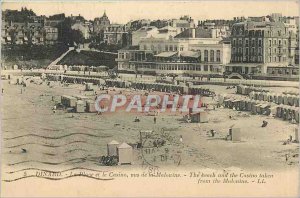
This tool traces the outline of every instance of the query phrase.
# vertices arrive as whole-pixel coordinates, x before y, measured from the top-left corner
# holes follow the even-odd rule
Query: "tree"
[[[71,39],[73,43],[75,42],[76,44],[80,44],[84,43],[84,38],[82,32],[79,30],[71,30],[70,33]]]

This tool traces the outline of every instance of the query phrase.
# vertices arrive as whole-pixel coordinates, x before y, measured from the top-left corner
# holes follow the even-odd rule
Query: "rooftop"
[[[210,30],[204,29],[200,27],[196,28],[195,29],[195,38],[212,38],[212,36]],[[182,32],[176,36],[174,37],[177,38],[191,38],[193,37],[192,33],[193,29],[191,28],[192,29],[188,29]]]

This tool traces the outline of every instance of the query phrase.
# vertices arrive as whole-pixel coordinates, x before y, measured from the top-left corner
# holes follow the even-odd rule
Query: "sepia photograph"
[[[1,5],[1,178],[0,197],[299,197],[299,7],[298,1],[287,0],[267,1],[123,1],[71,1],[16,1],[2,0]]]

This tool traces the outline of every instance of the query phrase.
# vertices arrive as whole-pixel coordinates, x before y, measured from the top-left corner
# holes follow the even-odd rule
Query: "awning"
[[[156,57],[171,57],[177,55],[177,52],[163,52],[161,53],[154,56]]]
[[[231,64],[227,64],[226,66],[233,67],[251,67],[255,68],[258,67],[262,67],[263,65],[262,64],[252,63],[229,63]]]
[[[260,106],[261,108],[265,108],[271,105],[267,104],[261,104]]]
[[[191,51],[182,51],[180,54],[180,56],[184,57],[199,58],[200,57],[200,53],[199,52]]]

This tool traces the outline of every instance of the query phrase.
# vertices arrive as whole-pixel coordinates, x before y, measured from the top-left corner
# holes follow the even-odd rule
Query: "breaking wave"
[[[39,178],[44,179],[57,181],[58,180],[62,180],[74,177],[85,177],[93,179],[107,181],[115,179],[113,178],[100,178],[87,175],[72,175],[64,177],[58,178],[46,177],[42,177],[34,175],[30,175],[30,176],[19,177],[19,178],[8,180],[3,180],[1,181],[8,182],[12,182],[23,179],[30,178]]]
[[[36,134],[29,134],[18,136],[8,138],[4,138],[4,140],[11,140],[20,138],[25,137],[37,137],[47,139],[55,139],[55,140],[71,136],[78,135],[83,135],[91,137],[104,138],[112,137],[112,135],[105,134],[103,135],[97,135],[86,133],[71,133],[69,134],[68,134],[61,136],[54,137],[38,135]]]
[[[14,166],[19,164],[30,163],[37,163],[49,165],[60,165],[70,163],[72,164],[81,163],[88,161],[95,162],[94,160],[89,160],[86,158],[73,158],[75,159],[66,160],[68,161],[58,162],[49,162],[34,160],[29,160],[17,162],[8,164],[8,166]]]
[[[36,142],[25,143],[11,146],[4,147],[7,148],[13,148],[29,145],[37,145],[41,146],[54,148],[63,147],[71,144],[80,143],[92,145],[98,146],[102,146],[94,143],[92,143],[82,140],[78,140],[80,141],[74,141],[59,145],[48,144],[44,144]]]

